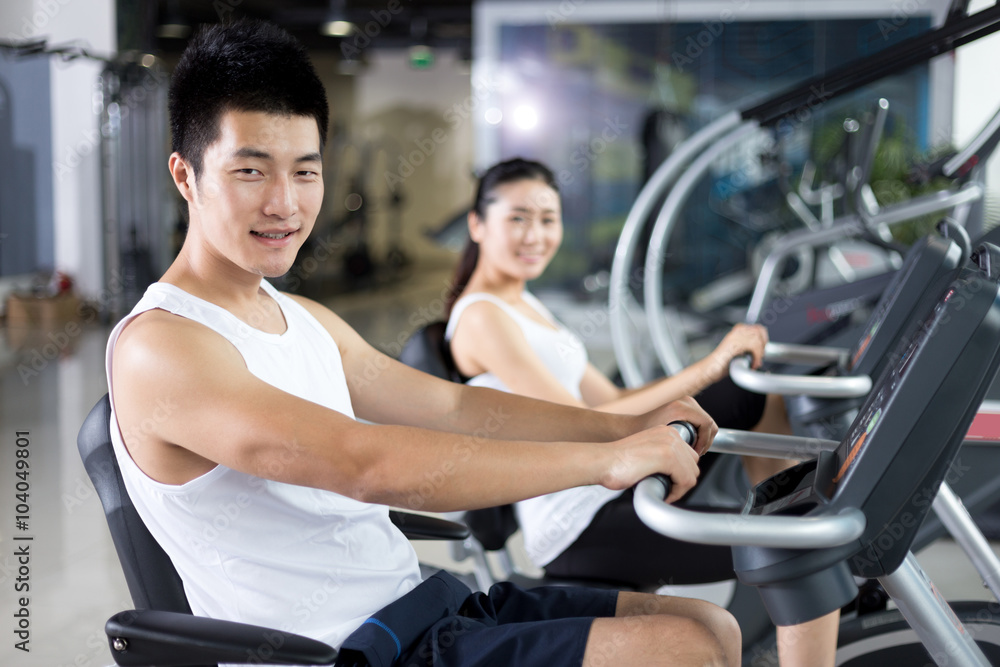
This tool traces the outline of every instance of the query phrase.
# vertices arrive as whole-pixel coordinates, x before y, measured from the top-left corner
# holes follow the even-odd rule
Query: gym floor
[[[0,336],[0,472],[0,567],[0,664],[27,667],[101,667],[113,664],[103,634],[103,623],[112,613],[132,606],[99,503],[80,462],[75,443],[79,426],[94,403],[107,391],[103,355],[109,328],[93,325],[61,342],[65,345],[56,355],[55,338],[35,333],[14,351],[5,336]],[[393,286],[334,300],[328,303],[370,341],[389,352],[417,322],[440,314],[440,297],[449,273],[443,269],[425,272]],[[920,560],[945,597],[955,599],[991,599],[955,544],[941,541],[918,555]],[[20,531],[15,525],[15,435],[27,431],[30,450],[30,513],[26,528]],[[15,600],[23,594],[30,597],[30,654],[15,650],[11,638]],[[470,566],[453,562],[444,543],[415,543],[423,562],[466,572]],[[30,556],[27,579],[31,592],[15,594],[19,566],[12,537],[30,536]],[[610,359],[606,350],[597,350],[599,359]],[[587,342],[597,345],[602,338],[596,335]],[[1000,542],[993,546],[1000,554]]]

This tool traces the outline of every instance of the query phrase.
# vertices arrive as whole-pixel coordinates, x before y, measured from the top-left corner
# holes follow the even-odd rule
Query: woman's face
[[[563,231],[559,195],[542,180],[526,179],[502,184],[496,187],[491,194],[492,202],[485,208],[485,220],[470,214],[470,235],[479,245],[479,264],[517,279],[531,280],[541,275],[561,244]]]

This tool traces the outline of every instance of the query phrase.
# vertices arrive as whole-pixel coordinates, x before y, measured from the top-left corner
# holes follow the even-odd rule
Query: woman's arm
[[[539,399],[612,413],[637,415],[643,414],[684,397],[695,395],[727,375],[729,362],[738,355],[748,353],[754,355],[754,366],[759,365],[767,335],[764,327],[753,325],[736,325],[712,353],[673,376],[652,382],[639,388],[623,389],[616,386],[593,365],[588,364],[580,384],[582,400],[578,399],[555,378],[528,343],[520,327],[511,317],[495,304],[483,301],[469,306],[462,315],[451,342],[453,355],[465,375],[489,372],[497,376],[512,392]],[[560,354],[554,348],[551,354]]]
[[[488,301],[480,301],[469,306],[463,312],[450,343],[452,355],[461,372],[470,377],[486,372],[492,373],[513,393],[529,397],[577,407],[589,407],[585,402],[575,397],[549,370],[529,344],[520,326],[497,305]],[[554,348],[550,354],[559,355],[560,351]]]

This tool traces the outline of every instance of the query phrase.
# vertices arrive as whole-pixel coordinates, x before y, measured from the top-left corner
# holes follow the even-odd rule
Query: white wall
[[[78,291],[86,297],[95,298],[102,289],[102,225],[98,117],[94,109],[94,93],[102,66],[99,62],[77,60],[66,64],[57,59],[51,61],[52,73],[51,78],[55,215],[55,267],[76,278]],[[82,39],[96,52],[111,54],[117,50],[114,0],[34,0],[35,11],[58,7],[45,30],[53,44]]]
[[[86,297],[95,298],[102,288],[101,251],[101,215],[98,120],[93,108],[93,96],[102,65],[96,61],[81,59],[65,62],[57,58],[49,58],[50,75],[52,152],[50,158],[54,187],[54,268],[67,273],[75,279],[80,293]],[[0,36],[14,41],[45,37],[50,45],[72,42],[103,55],[113,54],[116,49],[114,0],[3,0],[0,4]]]
[[[955,86],[953,140],[957,147],[968,140],[1000,109],[1000,73],[997,69],[997,64],[1000,60],[1000,34],[995,33],[959,49],[954,55],[955,69]],[[987,166],[987,216],[995,209],[1000,197],[997,193],[1000,188],[1000,161],[995,154]],[[992,0],[974,0],[970,7],[974,11],[993,5]]]
[[[402,221],[403,244],[408,253],[430,260],[438,259],[452,265],[454,257],[426,241],[422,231],[437,227],[470,204],[473,194],[473,124],[471,115],[480,105],[467,65],[461,62],[452,50],[440,50],[432,68],[417,71],[411,68],[405,50],[371,52],[369,66],[354,82],[355,99],[353,123],[359,144],[366,141],[382,150],[374,156],[369,170],[371,194],[383,202],[396,187],[403,194]],[[383,249],[388,243],[388,213],[383,203],[382,210],[386,215],[379,217],[372,233],[374,245]]]

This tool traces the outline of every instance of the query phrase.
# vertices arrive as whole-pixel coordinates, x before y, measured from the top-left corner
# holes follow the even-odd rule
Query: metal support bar
[[[991,548],[985,537],[973,520],[961,500],[946,482],[942,484],[932,506],[938,518],[967,555],[986,585],[997,599],[1000,600],[1000,560]]]
[[[938,665],[953,667],[989,667],[990,663],[970,635],[921,568],[911,552],[895,572],[879,578],[880,583],[897,605],[899,609]]]

